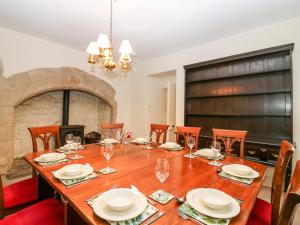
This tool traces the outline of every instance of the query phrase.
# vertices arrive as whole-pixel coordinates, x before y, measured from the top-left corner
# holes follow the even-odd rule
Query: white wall
[[[294,19],[262,27],[232,36],[217,40],[185,50],[146,61],[137,66],[137,72],[134,76],[131,89],[131,103],[135,102],[141,104],[136,108],[132,104],[131,119],[131,125],[135,133],[143,132],[147,127],[146,120],[136,119],[136,115],[145,115],[146,106],[141,99],[148,98],[148,93],[144,90],[147,85],[147,75],[157,73],[161,73],[165,71],[176,70],[176,84],[177,88],[176,93],[176,119],[177,125],[183,124],[184,120],[184,71],[182,66],[190,64],[251,51],[291,43],[295,43],[293,58],[293,78],[294,92],[293,101],[294,125],[293,129],[294,135],[294,139],[300,146],[300,117],[298,116],[300,113],[300,31],[300,17]],[[297,150],[295,158],[300,159],[300,150]]]
[[[3,76],[8,77],[14,74],[34,69],[48,67],[46,68],[68,67],[76,67],[85,70],[89,72],[90,68],[89,64],[87,62],[87,53],[79,51],[51,42],[0,27],[0,61],[2,60],[4,67],[4,71]],[[129,97],[130,75],[128,79],[108,79],[104,75],[100,78],[106,81],[116,89],[116,99],[118,106],[117,121],[121,121],[127,124],[129,123],[129,105],[130,99]]]

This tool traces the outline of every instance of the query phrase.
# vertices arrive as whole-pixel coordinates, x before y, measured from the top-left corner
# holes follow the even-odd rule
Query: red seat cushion
[[[271,204],[261,199],[257,198],[255,202],[254,206],[252,210],[249,218],[247,222],[247,225],[271,225],[272,206]]]
[[[37,177],[33,178],[32,178],[21,181],[7,186],[3,188],[4,194],[4,208],[6,209],[21,205],[27,203],[37,200],[37,196],[38,190],[37,192],[38,186],[38,181]]]
[[[1,220],[0,221],[0,225],[64,225],[64,208],[63,204],[59,201],[53,198],[52,198],[45,200],[28,207],[8,216]]]

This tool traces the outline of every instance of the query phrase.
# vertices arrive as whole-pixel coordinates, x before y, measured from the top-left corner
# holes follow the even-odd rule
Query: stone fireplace
[[[62,94],[63,90],[71,90],[70,105],[70,124],[80,124],[85,125],[85,133],[93,130],[98,131],[97,123],[108,120],[115,121],[117,110],[117,104],[115,100],[115,90],[106,82],[80,69],[67,67],[61,68],[45,68],[33,70],[11,76],[7,78],[0,76],[0,144],[0,168],[1,172],[5,171],[14,158],[22,156],[31,150],[29,146],[30,140],[23,139],[28,126],[37,126],[51,124],[62,124]],[[87,111],[91,112],[89,114],[85,113]]]
[[[13,157],[21,157],[32,150],[32,145],[29,131],[28,131],[27,127],[41,126],[49,124],[53,124],[62,125],[63,97],[63,91],[51,91],[32,97],[15,107],[14,125],[13,132],[14,130],[13,145]],[[98,97],[82,91],[70,91],[70,97],[69,124],[73,125],[78,124],[84,125],[85,133],[98,130],[100,122],[105,122],[110,121],[111,109],[110,105]],[[60,143],[64,143],[62,139]]]

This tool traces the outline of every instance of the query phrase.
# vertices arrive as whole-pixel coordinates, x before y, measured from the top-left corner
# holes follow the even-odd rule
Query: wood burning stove
[[[82,125],[69,125],[69,113],[70,95],[70,90],[64,90],[63,95],[63,102],[62,121],[62,126],[60,126],[60,139],[61,145],[64,145],[65,143],[65,137],[66,135],[71,133],[75,136],[80,136],[82,144],[84,144],[84,126]]]

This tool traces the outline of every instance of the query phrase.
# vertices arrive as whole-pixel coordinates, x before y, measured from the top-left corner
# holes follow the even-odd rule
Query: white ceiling
[[[115,47],[118,47],[122,39],[129,39],[138,55],[138,59],[147,59],[179,50],[253,28],[300,16],[300,0],[117,0],[114,4],[114,21],[113,42]],[[109,0],[0,0],[0,26],[32,35],[84,51],[91,40],[96,40],[98,33],[108,31]]]

